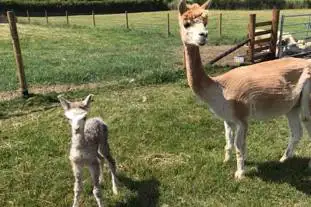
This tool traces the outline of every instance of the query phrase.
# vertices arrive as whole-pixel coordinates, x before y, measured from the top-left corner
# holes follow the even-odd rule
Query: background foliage
[[[59,0],[2,0],[0,3],[0,11],[3,10],[13,9],[17,12],[24,13],[27,9],[32,12],[32,15],[42,15],[42,10],[48,10],[50,15],[63,14],[66,9],[76,14],[81,14],[88,13],[92,10],[94,10],[98,13],[118,13],[126,11],[132,12],[145,11],[152,11],[173,9],[176,8],[177,0],[67,0],[63,1]],[[307,8],[311,8],[311,0],[268,0],[264,1],[260,0],[213,0],[212,9],[270,9],[274,7],[282,9]],[[206,0],[192,0],[188,2],[202,2]]]

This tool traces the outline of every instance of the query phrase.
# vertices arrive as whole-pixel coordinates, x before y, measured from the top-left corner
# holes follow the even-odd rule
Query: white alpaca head
[[[204,45],[206,44],[208,40],[207,19],[207,10],[211,4],[211,0],[209,0],[200,6],[200,5],[196,4],[188,5],[186,4],[186,0],[180,0],[178,7],[179,9],[179,23],[182,40],[185,44],[200,46]]]
[[[67,100],[60,95],[59,94],[58,98],[65,112],[65,116],[67,117],[72,128],[72,133],[76,134],[81,132],[82,131],[83,132],[85,124],[86,118],[90,105],[92,94],[89,94],[83,101],[79,102],[71,102]]]

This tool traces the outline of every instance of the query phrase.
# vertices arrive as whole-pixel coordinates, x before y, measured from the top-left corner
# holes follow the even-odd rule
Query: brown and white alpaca
[[[204,71],[200,55],[199,46],[206,44],[208,37],[206,11],[212,1],[210,0],[202,5],[194,4],[190,6],[186,4],[186,0],[180,0],[179,5],[179,22],[181,38],[184,46],[186,69],[188,83],[190,87],[197,96],[208,104],[212,112],[224,120],[226,142],[224,163],[230,159],[232,149],[234,144],[236,150],[237,168],[235,174],[235,178],[239,179],[244,177],[245,169],[244,163],[246,151],[246,137],[249,119],[265,119],[283,115],[287,117],[291,134],[287,148],[280,161],[284,161],[293,155],[294,149],[302,135],[302,129],[301,124],[302,122],[311,136],[311,119],[309,110],[310,78],[310,62],[306,60],[294,58],[285,58],[237,68],[216,77],[209,77]]]
[[[57,96],[60,102],[70,123],[72,130],[71,145],[69,158],[71,162],[73,173],[75,178],[74,189],[74,196],[73,207],[79,207],[79,199],[82,189],[82,168],[86,165],[89,169],[92,178],[93,186],[93,193],[99,207],[103,206],[100,189],[100,184],[103,179],[103,162],[104,158],[108,162],[108,166],[111,172],[112,178],[112,185],[113,193],[117,195],[117,188],[116,181],[117,183],[115,161],[111,155],[108,140],[108,128],[101,118],[91,118],[86,120],[86,118],[90,105],[92,95],[88,95],[82,102],[71,102],[65,99],[61,96]]]

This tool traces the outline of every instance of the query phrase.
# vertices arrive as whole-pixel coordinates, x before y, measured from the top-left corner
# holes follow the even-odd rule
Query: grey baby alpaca
[[[65,99],[61,96],[57,96],[71,125],[72,130],[71,145],[69,158],[71,162],[73,173],[75,178],[74,189],[74,196],[73,207],[79,207],[79,199],[82,189],[82,168],[86,165],[89,169],[92,178],[93,186],[93,194],[99,207],[104,206],[101,198],[100,185],[103,179],[103,160],[106,160],[112,176],[112,189],[114,194],[117,194],[117,187],[116,168],[115,161],[111,155],[108,140],[108,128],[101,118],[91,118],[86,120],[86,116],[88,112],[90,105],[92,95],[88,95],[82,102],[71,102]]]

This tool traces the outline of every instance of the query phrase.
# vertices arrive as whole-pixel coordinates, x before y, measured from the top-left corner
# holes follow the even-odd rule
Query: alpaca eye
[[[185,28],[187,28],[191,26],[190,22],[185,22],[184,25]]]

